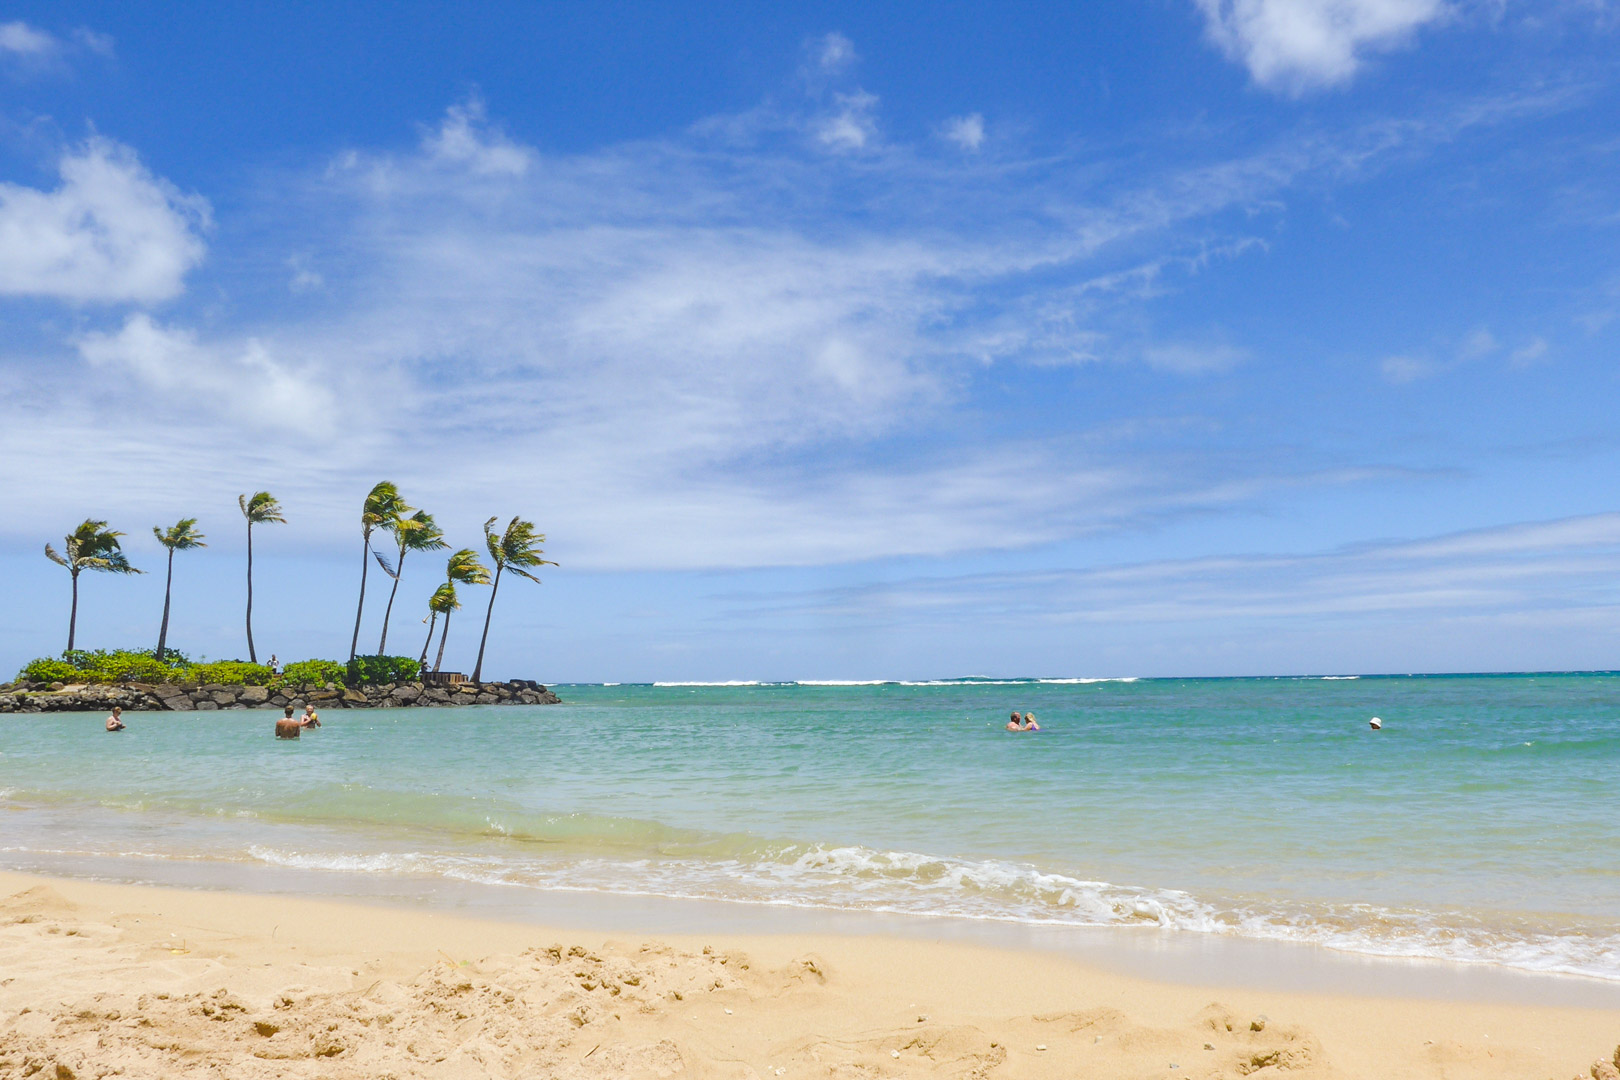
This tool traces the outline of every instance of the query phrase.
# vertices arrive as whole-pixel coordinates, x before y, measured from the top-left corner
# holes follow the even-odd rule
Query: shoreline
[[[1030,940],[1027,949],[952,938],[945,924],[900,935],[877,919],[864,934],[849,920],[834,921],[835,932],[744,932],[748,919],[719,932],[679,933],[674,901],[613,906],[594,896],[575,904],[575,917],[540,923],[370,902],[106,883],[0,871],[0,952],[8,977],[0,991],[0,1072],[27,1060],[91,1077],[121,1066],[130,1075],[210,1075],[229,1064],[232,1076],[671,1076],[988,1076],[1131,1075],[1234,1076],[1269,1068],[1303,1077],[1583,1077],[1620,1042],[1620,1004],[1601,1008],[1245,985],[1245,971],[1219,956],[1208,973],[1236,976],[1215,984],[1144,977],[1140,951],[1135,973]]]

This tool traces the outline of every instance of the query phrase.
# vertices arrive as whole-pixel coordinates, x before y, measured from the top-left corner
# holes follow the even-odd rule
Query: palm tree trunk
[[[389,622],[392,607],[397,591],[403,568],[403,559],[405,555],[405,550],[401,548],[398,561],[395,566],[395,572],[393,576],[393,584],[388,603],[385,609],[385,617],[378,649],[378,656],[384,655]]]
[[[441,638],[436,656],[433,674],[438,675],[441,667],[450,621],[451,613],[446,611],[446,621],[441,633]]]
[[[369,528],[363,532],[363,552],[362,577],[355,625],[351,643],[350,662],[354,661],[357,651],[358,635],[361,622],[366,584],[366,578],[371,556],[369,545]]]
[[[436,626],[437,616],[437,611],[430,611],[430,624],[419,661],[419,667],[425,668],[426,664],[426,657],[432,642],[432,636]]]
[[[159,640],[156,652],[156,659],[162,662],[165,652],[167,629],[169,621],[172,584],[172,566],[174,549],[170,548],[168,552],[165,597]]]
[[[251,519],[247,527],[247,584],[246,629],[247,641],[249,648],[250,662],[256,663],[256,656],[251,627],[251,619],[253,595],[252,573],[253,559],[251,533]]]
[[[497,593],[500,577],[504,567],[498,565],[492,588],[491,598],[486,611],[486,618],[477,659],[472,679],[475,684],[481,682],[481,672],[494,601]]]
[[[74,569],[71,574],[72,582],[72,599],[70,613],[70,625],[66,651],[70,653],[74,650],[76,627],[77,591],[78,570]]]

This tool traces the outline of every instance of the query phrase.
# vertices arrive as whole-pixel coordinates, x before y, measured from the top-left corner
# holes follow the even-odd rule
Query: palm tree
[[[127,558],[121,550],[118,539],[123,533],[108,530],[106,521],[86,519],[79,527],[65,537],[63,553],[59,553],[49,544],[45,544],[44,553],[52,561],[69,569],[72,581],[72,601],[69,633],[66,652],[74,651],[79,574],[84,570],[124,574],[143,573],[128,563]]]
[[[251,622],[253,591],[252,569],[253,565],[252,528],[254,524],[285,523],[280,504],[269,492],[260,491],[250,497],[244,494],[239,495],[239,506],[247,524],[247,584],[246,629],[250,658],[250,662],[256,663],[256,654],[253,640]]]
[[[377,655],[384,655],[389,621],[401,574],[406,553],[411,550],[438,550],[447,548],[442,531],[427,512],[418,510],[410,517],[400,517],[390,525],[398,546],[398,556],[392,567],[382,554],[372,551],[382,569],[394,580],[385,612],[384,624]]]
[[[490,584],[489,570],[479,562],[477,553],[471,549],[461,549],[450,556],[447,562],[447,581],[435,593],[430,605],[436,600],[440,602],[445,621],[433,671],[436,676],[440,670],[450,622],[450,612],[460,607],[454,588],[454,584]],[[449,590],[448,603],[439,596],[445,589]]]
[[[419,666],[425,673],[426,667],[426,658],[439,614],[445,614],[448,623],[449,613],[460,606],[454,585],[448,581],[439,585],[429,600],[430,619],[424,620],[429,627],[419,662]],[[438,660],[442,661],[442,643]]]
[[[205,547],[204,535],[195,531],[196,519],[180,519],[177,524],[166,530],[153,526],[154,537],[167,549],[167,571],[164,606],[156,657],[160,661],[164,658],[169,621],[172,578],[173,556],[176,551]]]
[[[362,616],[367,573],[371,552],[369,540],[373,530],[379,527],[392,528],[393,523],[410,512],[410,508],[403,502],[394,483],[386,481],[375,484],[364,501],[362,512],[363,552],[362,577],[356,619],[349,658],[352,663],[357,652],[358,636]]]
[[[477,661],[472,678],[475,683],[480,682],[482,665],[493,606],[502,572],[509,567],[516,574],[539,584],[540,580],[527,570],[531,567],[557,564],[541,557],[545,536],[536,532],[534,524],[515,516],[499,536],[491,528],[498,518],[492,517],[484,525],[487,549],[495,565],[496,570]]]

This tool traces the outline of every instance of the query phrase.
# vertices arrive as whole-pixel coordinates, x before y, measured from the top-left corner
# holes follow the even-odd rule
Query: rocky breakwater
[[[273,684],[269,686],[211,684],[197,685],[128,683],[116,684],[77,684],[21,682],[0,685],[0,713],[20,713],[109,710],[116,705],[127,711],[206,711],[294,706],[298,709],[311,702],[319,709],[350,708],[435,707],[516,704],[558,704],[560,699],[545,686],[525,679],[506,682],[441,685],[418,682],[371,684],[358,686]]]

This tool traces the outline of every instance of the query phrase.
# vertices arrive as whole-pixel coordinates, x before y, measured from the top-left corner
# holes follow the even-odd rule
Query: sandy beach
[[[1620,1010],[1367,997],[1156,983],[1087,967],[1063,957],[953,943],[808,935],[635,938],[323,901],[105,884],[6,873],[0,884],[0,1075],[55,1077],[957,1077],[1550,1077],[1591,1076],[1595,1061],[1612,1059],[1620,1038]]]

